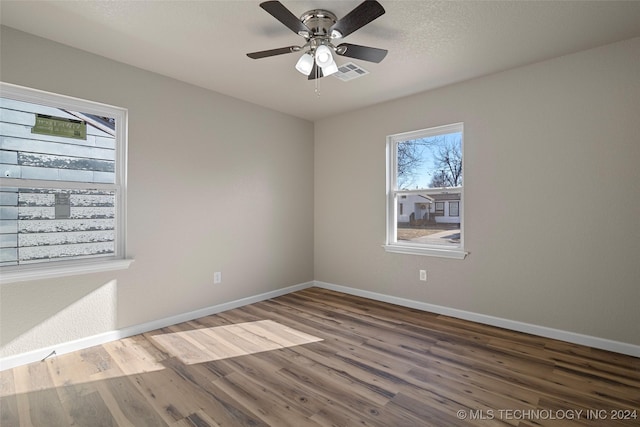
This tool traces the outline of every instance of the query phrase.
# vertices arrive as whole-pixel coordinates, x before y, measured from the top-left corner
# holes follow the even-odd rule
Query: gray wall
[[[2,27],[0,79],[6,82],[129,108],[128,252],[136,260],[128,270],[50,280],[2,284],[0,315],[2,348],[0,355],[6,356],[147,322],[310,281],[313,277],[313,124],[308,122],[10,29]],[[213,286],[214,271],[222,271],[223,283]]]
[[[408,299],[633,344],[640,344],[640,91],[640,38],[631,40],[480,78],[320,121],[315,123],[315,280]],[[464,121],[465,131],[465,241],[470,254],[464,261],[385,253],[381,246],[385,239],[385,139],[387,135]],[[428,270],[428,283],[419,282],[418,269]]]

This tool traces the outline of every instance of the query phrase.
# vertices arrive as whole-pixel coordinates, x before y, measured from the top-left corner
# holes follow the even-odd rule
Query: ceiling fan
[[[246,55],[253,59],[257,59],[296,52],[304,51],[296,65],[296,69],[311,80],[332,74],[338,71],[332,52],[338,55],[377,63],[381,62],[387,54],[387,50],[348,43],[342,43],[336,46],[332,42],[345,37],[386,13],[381,4],[374,0],[366,0],[339,20],[332,12],[322,9],[315,9],[305,12],[299,19],[281,3],[275,0],[261,3],[260,7],[307,41],[301,46],[291,46],[249,53]]]

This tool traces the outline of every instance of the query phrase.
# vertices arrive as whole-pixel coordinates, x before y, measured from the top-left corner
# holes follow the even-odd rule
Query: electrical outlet
[[[426,270],[420,270],[419,273],[419,280],[422,281],[427,281],[427,274]]]
[[[215,272],[214,275],[214,284],[218,284],[221,283],[222,279],[221,272]]]

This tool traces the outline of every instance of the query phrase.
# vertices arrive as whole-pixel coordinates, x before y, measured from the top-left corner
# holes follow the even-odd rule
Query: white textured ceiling
[[[640,1],[401,1],[379,0],[386,10],[386,14],[345,38],[345,42],[387,49],[390,54],[379,64],[353,60],[371,73],[363,77],[346,83],[330,76],[319,80],[320,97],[314,94],[315,83],[293,69],[299,53],[256,60],[249,59],[245,54],[249,52],[302,44],[303,40],[259,7],[260,1],[15,1],[0,0],[1,24],[103,56],[309,120],[313,120],[491,73],[630,38],[640,36]],[[358,5],[360,1],[281,1],[296,17],[311,9],[324,8],[333,12],[340,18]],[[338,65],[351,59],[337,56]]]

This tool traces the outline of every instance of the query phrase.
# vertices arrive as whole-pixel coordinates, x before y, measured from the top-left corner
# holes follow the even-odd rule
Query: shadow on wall
[[[104,281],[86,280],[87,276],[79,276],[61,281],[38,281],[3,284],[0,293],[0,357],[5,357],[115,329],[117,317],[116,311],[117,303],[117,280]],[[46,341],[41,337],[47,337]]]

